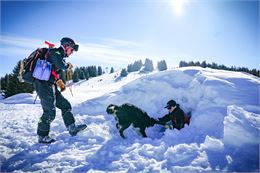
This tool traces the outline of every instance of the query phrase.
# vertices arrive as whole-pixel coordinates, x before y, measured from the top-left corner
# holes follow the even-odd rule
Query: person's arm
[[[65,70],[69,68],[69,64],[65,62],[64,58],[63,60],[63,56],[58,50],[55,50],[51,51],[48,57],[48,61],[54,65],[59,69]]]
[[[150,120],[150,125],[153,126],[155,124],[160,124],[159,120],[157,120],[151,117]]]
[[[165,115],[165,116],[161,118],[157,118],[159,119],[158,124],[160,124],[164,125],[169,121],[171,120],[170,114],[169,114]]]

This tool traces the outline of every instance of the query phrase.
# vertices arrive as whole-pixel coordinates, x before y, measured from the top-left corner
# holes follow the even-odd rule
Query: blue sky
[[[80,45],[79,52],[76,52],[67,60],[77,66],[100,65],[103,67],[112,67],[119,68],[124,67],[136,60],[148,58],[152,59],[155,66],[158,60],[165,59],[169,66],[178,66],[180,60],[191,61],[200,61],[215,62],[219,64],[241,66],[252,68],[260,68],[259,36],[259,1],[237,1],[215,0],[210,1],[202,0],[194,0],[190,1],[186,0],[146,0],[140,1],[134,0],[128,1],[110,0],[64,1],[1,1],[1,23],[0,56],[1,63],[0,70],[0,76],[11,72],[17,61],[27,56],[36,48],[46,46],[42,43],[46,40],[55,43],[59,47],[59,40],[64,36],[73,38]]]

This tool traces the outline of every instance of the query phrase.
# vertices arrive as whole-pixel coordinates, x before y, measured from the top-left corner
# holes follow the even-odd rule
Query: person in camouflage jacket
[[[71,111],[72,107],[68,100],[62,96],[61,92],[58,89],[54,75],[51,75],[48,81],[36,79],[34,80],[33,84],[38,96],[39,96],[41,105],[43,110],[43,113],[38,123],[37,131],[38,139],[38,143],[51,143],[56,140],[49,136],[51,122],[55,119],[56,113],[56,107],[61,109],[62,115],[63,120],[70,134],[70,135],[74,136],[80,131],[86,128],[86,124],[79,125],[75,125],[75,120]],[[64,58],[70,56],[73,52],[78,50],[78,45],[71,39],[66,37],[61,39],[61,46],[58,48],[54,48],[50,49],[46,56],[47,61],[52,64],[52,69],[58,74],[61,70],[65,70],[69,68],[72,68],[72,64],[65,62]],[[65,87],[64,83],[63,85],[64,89]]]
[[[165,125],[170,128],[175,128],[179,130],[183,128],[185,124],[190,124],[190,114],[189,112],[187,116],[186,114],[174,100],[171,100],[167,102],[166,108],[168,109],[169,113],[164,116],[161,118],[159,118],[159,122],[158,123],[162,125]],[[172,123],[167,123],[170,122]]]

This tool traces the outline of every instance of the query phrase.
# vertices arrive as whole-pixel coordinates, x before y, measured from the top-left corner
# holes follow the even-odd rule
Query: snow
[[[0,100],[0,155],[1,171],[13,171],[24,172],[28,171],[49,172],[160,172],[213,172],[217,171],[240,172],[259,172],[259,153],[260,107],[259,103],[260,79],[245,73],[194,67],[185,67],[159,72],[155,71],[147,74],[131,73],[125,78],[118,77],[119,73],[107,74],[85,81],[80,81],[72,86],[73,98],[68,88],[63,95],[70,101],[73,107],[73,112],[77,123],[87,123],[88,129],[74,137],[70,137],[63,123],[60,110],[57,110],[57,117],[51,125],[51,131],[50,135],[56,138],[58,142],[48,145],[38,144],[36,135],[37,123],[42,113],[40,102],[37,98],[36,104],[33,104],[36,94],[19,94],[9,98]],[[105,112],[107,106],[112,103],[116,104],[131,103],[143,109],[151,116],[155,118],[162,116],[168,112],[163,108],[170,99],[176,100],[185,111],[192,111],[191,124],[180,131],[167,129],[165,133],[161,131],[161,126],[157,125],[146,129],[148,138],[141,138],[131,127],[125,131],[126,140],[120,137],[116,128],[114,118]]]
[[[228,115],[225,117],[224,122],[225,127],[224,128],[224,139],[225,143],[229,143],[233,145],[238,146],[249,144],[256,144],[256,146],[259,142],[260,119],[259,115],[251,113],[250,113],[239,107],[233,106],[229,106],[228,109]]]
[[[29,104],[34,102],[36,95],[37,94],[22,93],[20,94],[18,94],[7,98],[3,100],[1,100],[2,103],[9,104]]]

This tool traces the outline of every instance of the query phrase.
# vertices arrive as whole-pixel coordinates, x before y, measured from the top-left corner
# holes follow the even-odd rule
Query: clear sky
[[[191,61],[201,61],[205,60],[210,63],[213,62],[229,66],[233,65],[242,67],[255,68],[260,69],[259,16],[259,1],[211,0],[129,0],[122,1],[116,0],[93,0],[79,1],[61,0],[59,1],[1,1],[1,9],[0,68],[0,76],[11,72],[18,60],[25,58],[36,48],[44,46],[43,42],[47,40],[54,43],[59,47],[59,42],[62,37],[71,37],[80,45],[79,52],[76,52],[67,60],[77,66],[100,65],[103,67],[113,67],[117,68],[124,67],[136,60],[148,58],[153,60],[155,66],[158,60],[165,59],[168,65],[178,66],[180,60]]]

